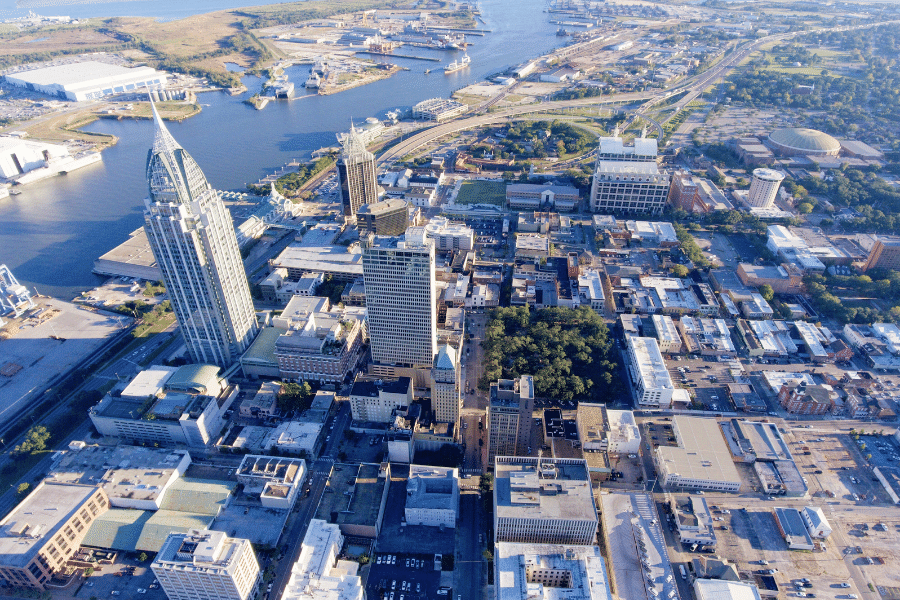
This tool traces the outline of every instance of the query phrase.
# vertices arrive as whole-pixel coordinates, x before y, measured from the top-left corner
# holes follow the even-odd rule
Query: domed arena
[[[817,130],[805,128],[787,128],[773,131],[769,137],[770,144],[777,153],[784,156],[793,156],[797,155],[810,156],[828,156],[835,157],[839,155],[841,147],[839,141],[827,134]]]

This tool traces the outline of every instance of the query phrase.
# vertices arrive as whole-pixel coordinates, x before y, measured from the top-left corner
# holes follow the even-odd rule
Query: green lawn
[[[460,204],[490,204],[502,207],[505,203],[506,195],[506,186],[505,182],[472,181],[466,181],[461,184],[460,191],[457,197],[456,202]]]

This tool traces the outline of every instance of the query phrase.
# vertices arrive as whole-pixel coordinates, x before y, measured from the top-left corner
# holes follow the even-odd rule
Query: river
[[[335,133],[348,130],[351,118],[360,122],[370,116],[383,117],[389,109],[412,105],[428,97],[442,96],[524,60],[545,53],[566,39],[555,36],[556,26],[547,23],[544,0],[488,0],[482,2],[483,27],[493,31],[485,37],[470,36],[472,67],[446,76],[439,70],[426,76],[424,70],[449,62],[461,52],[432,52],[442,60],[441,64],[400,58],[396,62],[413,70],[400,72],[388,79],[330,96],[313,95],[289,101],[272,102],[260,112],[242,103],[242,99],[258,90],[261,82],[256,78],[244,78],[250,89],[244,96],[231,97],[219,92],[200,94],[201,114],[179,123],[168,123],[171,133],[197,161],[214,187],[225,190],[241,189],[293,158],[304,158],[320,147],[336,144]],[[127,239],[129,233],[142,225],[143,199],[146,195],[145,167],[147,151],[152,141],[152,125],[146,121],[99,120],[85,129],[116,135],[120,143],[103,151],[103,162],[63,176],[22,187],[22,194],[0,201],[0,263],[6,263],[20,281],[42,293],[68,299],[102,281],[90,272],[95,258]],[[296,66],[288,73],[299,87],[305,81],[310,67]],[[424,56],[426,50],[409,47],[404,51]]]

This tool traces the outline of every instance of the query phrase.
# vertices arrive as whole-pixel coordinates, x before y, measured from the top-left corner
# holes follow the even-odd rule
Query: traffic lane
[[[460,506],[461,510],[459,523],[458,548],[456,555],[454,576],[455,580],[454,596],[476,600],[481,597],[481,592],[483,588],[484,568],[484,561],[482,553],[482,546],[478,540],[478,536],[482,531],[480,520],[480,495],[476,492],[460,494]]]

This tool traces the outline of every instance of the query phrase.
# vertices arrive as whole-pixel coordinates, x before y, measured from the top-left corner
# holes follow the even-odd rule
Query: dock
[[[364,54],[388,57],[410,59],[427,61],[436,62],[441,62],[441,60],[437,58],[429,57],[424,57],[411,55],[407,55],[394,53],[388,53],[369,51],[365,50],[356,52],[356,54]]]

